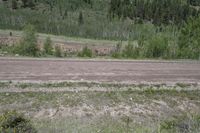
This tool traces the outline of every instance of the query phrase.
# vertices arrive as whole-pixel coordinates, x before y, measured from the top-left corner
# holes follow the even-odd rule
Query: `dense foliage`
[[[197,16],[198,14],[198,10],[197,10],[193,7],[189,6],[192,4],[195,5],[199,5],[199,4],[198,0],[188,1],[187,2],[183,0],[134,0],[111,0],[110,7],[109,12],[110,10],[110,16],[113,17],[117,16],[117,17],[121,18],[121,17],[125,18],[128,17],[136,21],[137,21],[139,18],[140,22],[147,21],[151,21],[152,23],[157,25],[175,23],[175,24],[179,24],[184,21],[186,21],[189,16]]]
[[[22,40],[18,46],[15,48],[17,48],[17,52],[22,55],[29,56],[37,56],[39,50],[37,46],[37,39],[36,32],[34,26],[30,25],[28,25],[24,28],[24,32],[23,35],[24,33]]]
[[[37,133],[36,129],[34,128],[29,120],[22,115],[14,111],[9,111],[11,112],[7,112],[1,115],[0,116],[0,132],[3,133]]]
[[[181,31],[180,37],[179,38],[179,42],[178,42],[180,54],[179,56],[182,58],[187,58],[200,59],[200,17],[196,19],[190,19],[184,26]]]
[[[82,51],[81,50],[78,54],[79,57],[92,57],[93,54],[91,48],[90,50],[87,46],[83,48]]]
[[[199,5],[199,0],[131,0],[60,0],[4,0],[0,6],[0,28],[13,29],[21,30],[25,25],[29,23],[35,26],[38,32],[48,33],[60,35],[87,37],[87,38],[110,39],[121,40],[136,39],[143,34],[147,36],[156,32],[161,31],[165,29],[162,25],[172,26],[174,27],[178,26],[179,28],[190,16],[196,17],[199,13],[198,7]],[[140,25],[143,23],[145,25]]]

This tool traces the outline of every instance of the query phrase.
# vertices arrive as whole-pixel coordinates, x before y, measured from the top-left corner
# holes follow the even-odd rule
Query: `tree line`
[[[140,23],[144,21],[149,21],[156,25],[167,24],[171,24],[171,23],[175,24],[179,24],[188,19],[188,17],[193,16],[198,16],[199,12],[196,8],[190,6],[193,5],[200,5],[199,0],[186,0],[188,1],[180,0],[130,0],[111,0],[109,8],[109,16],[112,18],[116,17],[121,18],[127,18],[127,17],[136,21],[136,22],[139,21]]]

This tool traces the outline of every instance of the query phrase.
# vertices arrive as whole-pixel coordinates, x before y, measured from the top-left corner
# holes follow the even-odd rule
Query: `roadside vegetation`
[[[113,89],[117,91],[118,89],[120,92],[120,88],[127,88],[126,90],[138,89],[143,90],[151,91],[158,90],[168,90],[175,91],[177,87],[178,88],[184,90],[198,88],[198,84],[192,83],[177,83],[173,85],[169,86],[168,86],[165,84],[154,84],[150,85],[146,84],[131,84],[113,83],[106,83],[88,82],[57,82],[39,83],[20,83],[16,82],[16,83],[9,81],[11,82],[0,82],[0,89],[9,88],[13,88],[11,87],[23,89],[32,88],[61,88],[76,87],[74,88],[83,87],[89,88],[98,87],[107,88],[112,90]]]
[[[22,93],[16,92],[4,92],[0,93],[1,102],[0,103],[2,108],[0,111],[3,117],[3,123],[11,123],[16,120],[8,118],[23,118],[21,122],[28,122],[26,127],[30,127],[30,121],[25,119],[25,117],[15,113],[8,113],[4,114],[5,110],[10,110],[15,109],[19,112],[21,112],[31,117],[32,125],[30,129],[35,129],[40,133],[59,132],[63,133],[68,132],[81,132],[85,133],[90,132],[95,132],[99,131],[107,133],[117,132],[154,133],[166,133],[170,132],[179,133],[198,133],[200,125],[199,98],[200,94],[199,90],[174,90],[170,86],[168,90],[162,90],[162,86],[161,89],[157,90],[148,89],[143,91],[138,90],[112,91],[103,92],[101,91],[96,91],[52,92],[26,92]],[[19,120],[16,125],[22,125]],[[56,89],[59,90],[59,86],[55,85]],[[12,87],[8,87],[7,90],[14,88]],[[46,85],[46,90],[50,89]],[[38,86],[34,87],[38,90]]]
[[[163,133],[167,132],[166,133],[170,132],[177,133],[198,133],[200,130],[200,115],[189,115],[185,114],[185,115],[176,116],[169,119],[167,119],[162,122],[161,121],[159,132]]]
[[[1,115],[0,116],[0,132],[3,133],[37,133],[37,131],[36,130],[28,119],[23,116],[25,115],[20,114],[15,111],[8,111],[6,112]]]
[[[45,41],[43,51],[44,49],[44,54],[49,55],[53,55],[53,45],[52,41],[50,37],[47,37]]]

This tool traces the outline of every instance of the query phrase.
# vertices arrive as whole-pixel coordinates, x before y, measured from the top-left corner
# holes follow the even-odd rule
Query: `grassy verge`
[[[7,81],[3,82],[0,82],[0,88],[10,88],[12,87],[24,89],[29,88],[55,88],[72,87],[85,87],[90,88],[95,87],[110,88],[114,88],[118,89],[123,88],[129,88],[131,91],[133,87],[134,88],[138,88],[142,89],[144,88],[148,88],[148,90],[153,89],[163,90],[165,88],[187,88],[192,88],[190,87],[198,88],[198,84],[196,83],[177,83],[174,85],[169,86],[166,84],[161,83],[159,84],[132,84],[114,83],[108,83],[90,82],[71,82],[67,81],[59,82],[48,82],[40,83],[18,82]]]
[[[7,110],[16,110],[23,113],[28,116],[31,117],[37,130],[42,133],[48,133],[59,132],[63,133],[68,132],[101,132],[105,133],[120,132],[153,133],[158,132],[175,132],[188,131],[192,132],[199,131],[198,124],[199,124],[200,106],[199,100],[200,94],[200,90],[192,91],[159,90],[152,90],[150,89],[145,91],[129,90],[120,92],[116,91],[108,92],[68,92],[30,92],[22,93],[10,92],[0,93],[0,105],[1,103],[0,111],[1,113]]]
[[[166,133],[170,132],[181,133],[186,132],[197,133],[200,131],[199,127],[200,123],[200,89],[190,90],[190,86],[198,88],[198,86],[185,84],[177,84],[176,86],[156,85],[152,86],[143,84],[139,85],[114,84],[92,83],[82,82],[74,83],[70,82],[48,83],[28,83],[0,82],[0,88],[11,90],[15,88],[30,90],[33,88],[37,90],[42,87],[47,91],[39,92],[17,92],[13,91],[5,92],[0,92],[0,113],[9,110],[15,110],[26,115],[28,117],[30,117],[33,124],[39,133],[51,133],[58,132],[62,133],[71,132],[76,132],[89,133],[87,132],[118,133],[124,132],[131,133]],[[57,90],[60,88],[78,88],[86,87],[86,90],[80,91],[49,92],[48,90],[53,88]],[[87,91],[94,88],[100,88],[98,89],[106,88],[107,91]],[[126,90],[116,91],[126,87]]]

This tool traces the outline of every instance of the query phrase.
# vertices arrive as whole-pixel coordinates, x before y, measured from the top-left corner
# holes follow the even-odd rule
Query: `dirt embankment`
[[[92,50],[95,55],[100,56],[104,56],[108,55],[115,49],[115,45],[111,44],[103,43],[104,44],[100,43],[101,44],[89,42],[72,41],[64,39],[61,39],[51,38],[54,46],[60,46],[63,52],[70,54],[76,53],[82,50],[86,46]],[[10,46],[15,45],[19,43],[20,43],[21,37],[21,35],[5,35],[0,34],[0,45],[6,45]],[[42,49],[46,38],[38,35],[38,47],[40,47]]]

